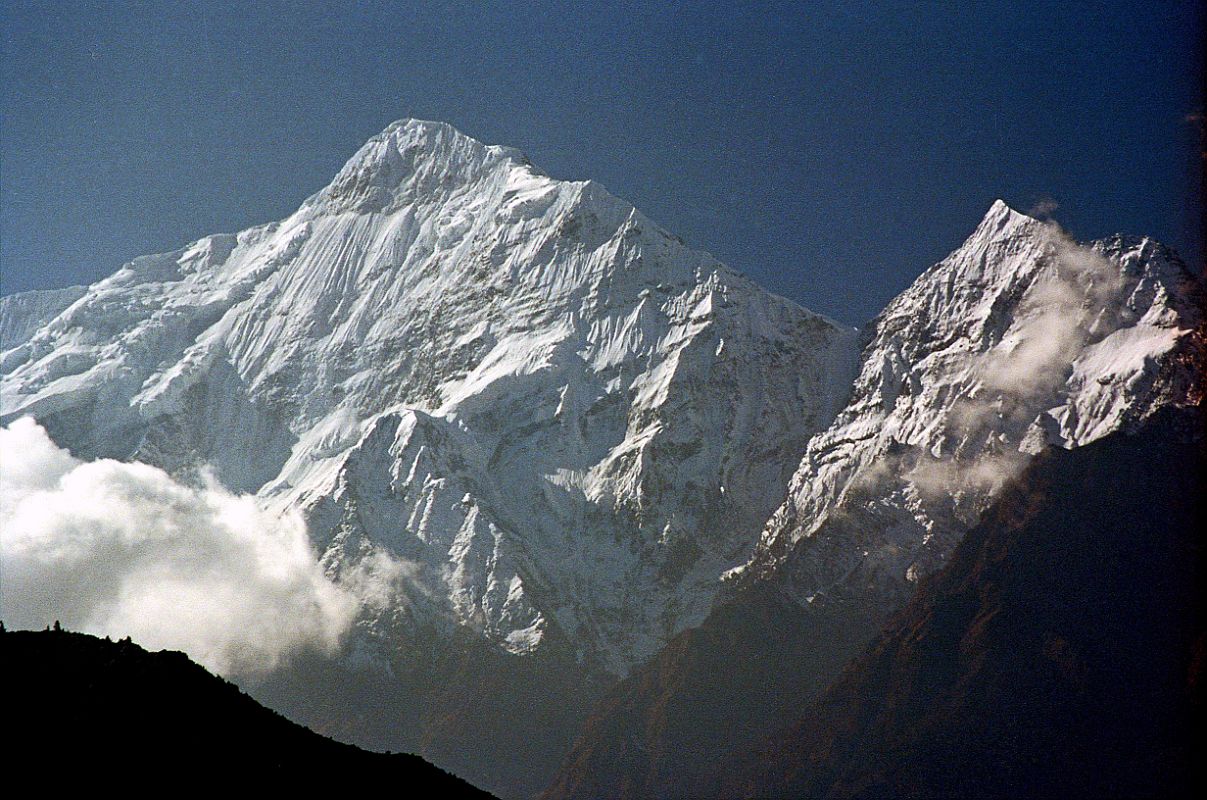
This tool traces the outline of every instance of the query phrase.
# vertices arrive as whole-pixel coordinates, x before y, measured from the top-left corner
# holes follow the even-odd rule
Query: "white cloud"
[[[1053,213],[1059,208],[1059,203],[1049,197],[1044,197],[1039,200],[1026,211],[1026,215],[1036,218],[1050,218]]]
[[[981,355],[974,369],[978,384],[973,393],[953,403],[945,424],[955,446],[936,456],[927,453],[911,454],[907,462],[888,458],[879,475],[886,477],[902,475],[927,501],[940,501],[969,491],[976,497],[995,493],[1003,483],[1017,475],[1029,461],[1029,455],[1018,450],[1019,441],[1011,441],[1006,431],[1021,432],[1051,403],[1056,402],[1075,360],[1096,333],[1115,328],[1125,285],[1119,267],[1099,252],[1076,242],[1054,222],[1046,222],[1050,268],[1040,270],[1013,312],[1013,322],[1000,341]]]
[[[354,594],[330,581],[315,558],[299,515],[280,517],[262,510],[251,496],[235,496],[212,482],[199,488],[183,485],[161,470],[148,465],[105,460],[82,462],[55,445],[41,427],[26,417],[0,429],[0,617],[12,628],[41,628],[58,618],[66,627],[100,635],[129,636],[146,647],[180,649],[220,674],[250,674],[274,669],[303,648],[333,653],[356,617],[359,603]]]
[[[982,366],[983,383],[988,388],[1029,401],[1045,397],[1064,380],[1071,365],[1105,315],[1115,313],[1123,284],[1119,269],[1100,253],[1077,243],[1054,223],[1048,223],[1047,228],[1055,268],[1041,272],[1016,311],[1016,321],[1004,339],[988,353]]]

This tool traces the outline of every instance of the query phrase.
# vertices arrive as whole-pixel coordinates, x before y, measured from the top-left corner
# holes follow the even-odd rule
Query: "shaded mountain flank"
[[[591,712],[554,780],[541,796],[542,800],[576,800],[658,798],[695,798],[715,793],[715,766],[736,748],[746,747],[794,721],[876,634],[889,615],[907,599],[903,596],[878,594],[871,589],[802,608],[773,581],[753,582],[714,610],[702,626],[678,634],[656,657],[610,689]]]
[[[860,798],[1022,797],[1117,798],[1200,796],[1206,783],[1197,743],[1204,727],[1203,684],[1207,634],[1200,593],[1204,567],[1203,502],[1205,463],[1202,416],[1165,411],[1137,436],[1117,434],[1073,451],[1055,450],[1033,462],[968,535],[944,569],[928,580],[865,654],[853,662],[797,723],[726,766],[713,791],[725,797]]]
[[[5,688],[2,716],[6,765],[26,772],[45,769],[65,779],[102,774],[134,779],[222,778],[296,786],[334,782],[351,789],[388,783],[405,796],[488,799],[493,796],[413,755],[370,752],[323,737],[260,705],[232,684],[213,675],[178,651],[149,652],[128,640],[114,642],[85,634],[57,631],[8,631],[0,634],[0,670]]]
[[[1202,726],[1202,670],[1207,649],[1198,591],[1203,572],[1202,540],[1204,449],[1201,410],[1161,411],[1135,435],[1115,434],[1074,451],[1057,449],[1038,457],[989,509],[942,570],[929,579],[863,655],[846,666],[820,698],[823,676],[839,673],[839,656],[876,628],[873,606],[838,602],[803,612],[767,582],[751,586],[613,690],[596,709],[546,797],[1106,797],[1183,796],[1204,783],[1190,750]]]

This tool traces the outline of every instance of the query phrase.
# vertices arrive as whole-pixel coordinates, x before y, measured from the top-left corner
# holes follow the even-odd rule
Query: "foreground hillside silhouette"
[[[8,631],[0,634],[0,669],[6,689],[3,710],[6,764],[27,769],[67,770],[67,777],[98,773],[146,778],[225,777],[290,785],[337,779],[351,789],[386,781],[403,796],[488,799],[492,796],[412,755],[375,753],[327,739],[258,704],[232,684],[213,675],[178,651],[149,652],[128,640],[114,642],[84,634],[58,631]]]

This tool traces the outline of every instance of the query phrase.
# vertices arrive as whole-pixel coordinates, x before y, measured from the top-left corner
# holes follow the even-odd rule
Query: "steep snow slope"
[[[18,293],[0,297],[0,352],[16,347],[24,343],[43,325],[85,294],[86,288],[81,285],[62,289],[38,290]]]
[[[866,330],[860,370],[848,404],[829,429],[811,441],[785,501],[767,525],[753,560],[732,575],[745,580],[777,574],[801,603],[845,586],[910,583],[938,568],[1004,482],[1045,446],[1072,448],[1135,425],[1163,406],[1196,403],[1202,354],[1202,285],[1173,252],[1149,239],[1116,236],[1084,246],[1073,242],[1055,226],[1020,214],[997,201],[969,240],[892,302]]]
[[[786,483],[810,436],[827,425],[844,401],[856,364],[855,333],[772,295],[673,237],[592,182],[561,182],[540,174],[515,150],[484,145],[442,124],[410,120],[393,124],[359,150],[330,184],[285,221],[201,240],[174,252],[135,259],[3,355],[3,419],[32,414],[77,455],[142,459],[187,477],[206,464],[229,489],[259,493],[271,507],[303,509],[329,569],[366,590],[370,629],[387,649],[417,626],[470,630],[511,653],[531,653],[556,628],[589,664],[620,673],[706,614],[724,571],[747,560],[765,518],[784,500]]]

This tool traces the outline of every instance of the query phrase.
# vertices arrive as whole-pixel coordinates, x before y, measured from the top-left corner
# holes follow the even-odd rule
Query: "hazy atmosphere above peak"
[[[1200,263],[1201,11],[1197,2],[948,3],[828,3],[583,5],[419,3],[4,3],[0,8],[2,76],[0,83],[0,260],[3,294],[93,282],[139,254],[171,250],[203,236],[285,217],[331,180],[350,155],[393,120],[406,117],[445,121],[485,143],[517,147],[554,178],[596,180],[662,225],[776,292],[847,323],[860,324],[963,239],[998,196],[1018,210],[1047,209],[1080,240],[1121,232],[1152,235]]]

